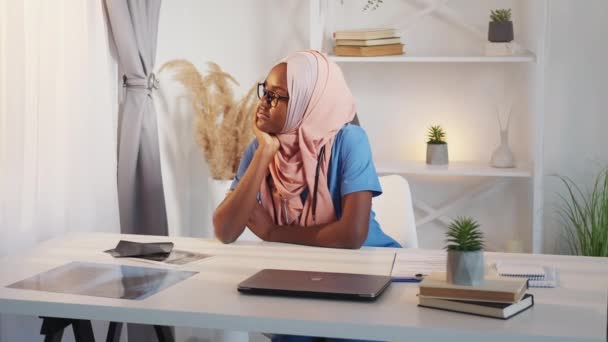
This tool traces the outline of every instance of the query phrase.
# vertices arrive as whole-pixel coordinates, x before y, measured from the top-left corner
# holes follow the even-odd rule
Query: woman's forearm
[[[237,186],[224,200],[216,209],[213,216],[213,222],[215,234],[218,239],[224,243],[230,243],[236,240],[243,231],[250,215],[257,203],[257,195],[260,189],[260,185],[267,173],[267,167],[269,163],[274,155],[273,151],[260,146],[256,151],[251,162],[244,175]]]
[[[277,227],[270,232],[268,240],[272,241],[323,247],[356,249],[361,247],[367,238],[369,227],[369,220],[371,209],[371,193],[366,191],[354,193],[347,195],[343,198],[343,215],[339,220],[323,225],[305,227],[295,226],[283,226]]]
[[[367,236],[368,227],[358,227],[356,230],[339,220],[328,224],[309,227],[293,226],[281,226],[271,232],[269,237],[269,241],[332,248],[357,249],[362,246]]]

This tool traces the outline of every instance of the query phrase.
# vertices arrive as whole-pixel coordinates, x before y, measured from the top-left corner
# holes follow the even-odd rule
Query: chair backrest
[[[418,248],[418,241],[413,206],[409,184],[406,179],[398,175],[388,175],[379,177],[381,186],[383,191],[382,195],[373,198],[372,204],[372,208],[376,214],[376,219],[379,223],[383,231],[397,241],[405,248]]]
[[[353,119],[350,123],[351,124],[358,126],[360,126],[360,123],[358,118],[358,114],[356,112]]]

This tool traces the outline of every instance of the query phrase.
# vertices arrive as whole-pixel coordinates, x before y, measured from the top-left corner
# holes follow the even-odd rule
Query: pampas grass
[[[174,79],[180,82],[188,92],[195,114],[195,126],[197,141],[202,149],[210,171],[212,178],[219,180],[229,180],[234,178],[243,152],[254,136],[252,128],[252,117],[257,101],[257,84],[251,87],[243,98],[237,101],[232,87],[240,85],[233,76],[222,70],[220,66],[212,62],[208,63],[208,75],[201,74],[192,63],[186,60],[174,60],[166,63],[161,67],[160,71],[169,70],[174,74]]]

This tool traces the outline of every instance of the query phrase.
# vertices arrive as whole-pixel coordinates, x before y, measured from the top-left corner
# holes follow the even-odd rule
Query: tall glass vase
[[[499,126],[500,134],[500,146],[496,149],[492,155],[491,160],[491,166],[498,168],[511,168],[515,167],[515,162],[513,154],[508,142],[511,114],[512,102],[505,111],[507,117],[506,119],[506,123],[503,128],[503,125],[501,119],[501,112],[497,107],[497,117]]]
[[[501,142],[500,146],[496,149],[492,155],[491,162],[491,166],[498,168],[511,168],[515,167],[515,163],[513,155],[508,143],[508,127],[500,130],[500,134]]]

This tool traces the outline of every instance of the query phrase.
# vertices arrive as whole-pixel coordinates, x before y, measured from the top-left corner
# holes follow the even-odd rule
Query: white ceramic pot
[[[232,180],[218,180],[210,178],[208,179],[209,197],[209,209],[210,215],[213,215],[215,209],[219,206],[226,196],[230,189],[230,185],[232,184]],[[238,240],[243,241],[262,241],[246,227],[242,234],[239,236]],[[214,236],[213,232],[213,228],[211,228],[212,236]]]
[[[447,282],[460,285],[470,285],[474,286],[482,283],[484,278],[485,267],[483,251],[479,251],[467,252],[448,250],[447,257]]]
[[[222,202],[229,190],[232,180],[220,180],[214,179],[210,177],[208,180],[209,202],[209,206],[210,212],[212,215],[217,207]]]

